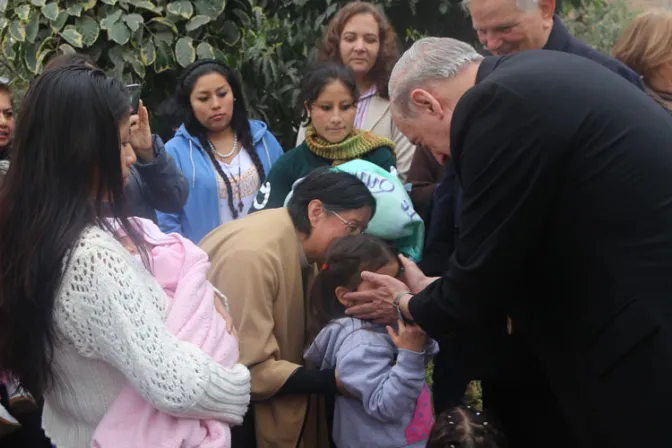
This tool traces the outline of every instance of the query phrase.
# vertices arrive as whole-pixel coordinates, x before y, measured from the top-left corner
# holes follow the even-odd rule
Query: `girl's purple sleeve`
[[[397,358],[394,364],[394,351],[391,346],[381,343],[361,343],[344,350],[338,350],[344,352],[342,356],[337,357],[336,368],[339,374],[339,379],[347,391],[361,401],[367,414],[384,423],[398,422],[403,416],[408,414],[408,409],[413,409],[425,383],[425,353],[399,350]]]

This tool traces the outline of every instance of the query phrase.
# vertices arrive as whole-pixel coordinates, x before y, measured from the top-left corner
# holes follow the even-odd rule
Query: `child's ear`
[[[349,289],[342,286],[340,286],[336,288],[335,293],[338,300],[338,301],[346,307],[351,307],[353,304],[353,302],[344,299],[345,294],[352,292]]]

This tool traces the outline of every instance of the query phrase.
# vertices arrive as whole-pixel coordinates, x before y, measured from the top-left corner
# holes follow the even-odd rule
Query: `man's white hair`
[[[455,39],[449,38],[428,37],[416,41],[411,48],[404,53],[396,64],[390,76],[389,87],[390,102],[404,115],[412,114],[413,109],[410,96],[412,91],[432,81],[443,80],[454,77],[466,66],[484,58],[471,45]]]
[[[537,0],[515,0],[516,5],[518,9],[524,11],[528,11],[538,7],[539,1]],[[465,12],[469,13],[469,7],[472,0],[461,0],[461,7]],[[513,1],[511,0],[501,0],[504,1]]]

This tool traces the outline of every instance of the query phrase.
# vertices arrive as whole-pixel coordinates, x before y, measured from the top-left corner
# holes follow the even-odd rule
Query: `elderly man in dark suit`
[[[462,6],[471,16],[473,26],[482,45],[495,56],[508,55],[524,51],[544,49],[569,53],[584,57],[602,65],[643,90],[643,85],[639,75],[619,61],[601,53],[572,36],[556,13],[556,0],[462,0]],[[455,175],[453,164],[449,160],[440,176],[419,179],[411,174],[427,172],[421,165],[428,166],[437,165],[432,159],[420,159],[423,151],[419,151],[412,164],[409,179],[413,184],[411,195],[417,208],[426,210],[427,221],[426,247],[421,266],[429,275],[438,275],[446,269],[448,260],[454,249],[454,242],[459,236],[459,217],[461,213],[462,191],[453,179]],[[443,347],[444,351],[435,358],[434,383],[434,402],[437,409],[444,409],[460,398],[466,384],[465,378],[459,379],[460,369],[455,366],[459,359],[455,359],[449,347]],[[483,383],[489,397],[502,394],[501,400],[511,400],[507,397],[508,379],[502,374],[496,380]],[[434,185],[429,205],[421,203],[421,189],[430,190],[429,183]],[[508,376],[524,381],[528,380],[515,373]],[[498,365],[491,369],[496,372],[503,371]],[[500,381],[504,384],[503,388],[497,386]]]
[[[528,446],[561,446],[553,441],[565,437],[564,446],[601,447],[661,446],[668,437],[666,405],[672,400],[669,378],[672,374],[672,174],[672,119],[640,90],[610,71],[583,58],[556,52],[529,51],[506,57],[481,58],[470,45],[451,39],[427,38],[419,41],[401,57],[391,76],[390,89],[393,120],[414,144],[425,144],[437,152],[451,153],[464,192],[460,236],[446,272],[439,278],[427,278],[415,265],[406,262],[406,286],[397,279],[366,272],[363,277],[379,286],[375,290],[350,294],[346,299],[363,303],[348,312],[362,318],[390,319],[397,313],[414,320],[437,340],[451,340],[499,314],[510,317],[510,333],[528,345],[567,423],[567,434],[548,434]],[[482,341],[475,337],[469,342],[476,348]]]

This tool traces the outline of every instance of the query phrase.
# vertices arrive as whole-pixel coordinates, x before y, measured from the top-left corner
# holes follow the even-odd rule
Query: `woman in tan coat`
[[[362,233],[375,212],[375,200],[365,185],[356,177],[347,173],[321,169],[313,172],[297,183],[287,207],[259,212],[217,228],[205,237],[200,245],[208,254],[212,263],[210,277],[216,288],[228,297],[232,316],[239,335],[241,362],[250,369],[252,376],[252,404],[243,426],[232,431],[233,447],[258,448],[320,448],[328,445],[327,417],[323,398],[337,393],[338,373],[334,370],[318,371],[304,367],[303,352],[306,347],[306,330],[310,317],[307,313],[307,293],[317,266],[322,263],[326,252],[333,241],[345,235]]]

